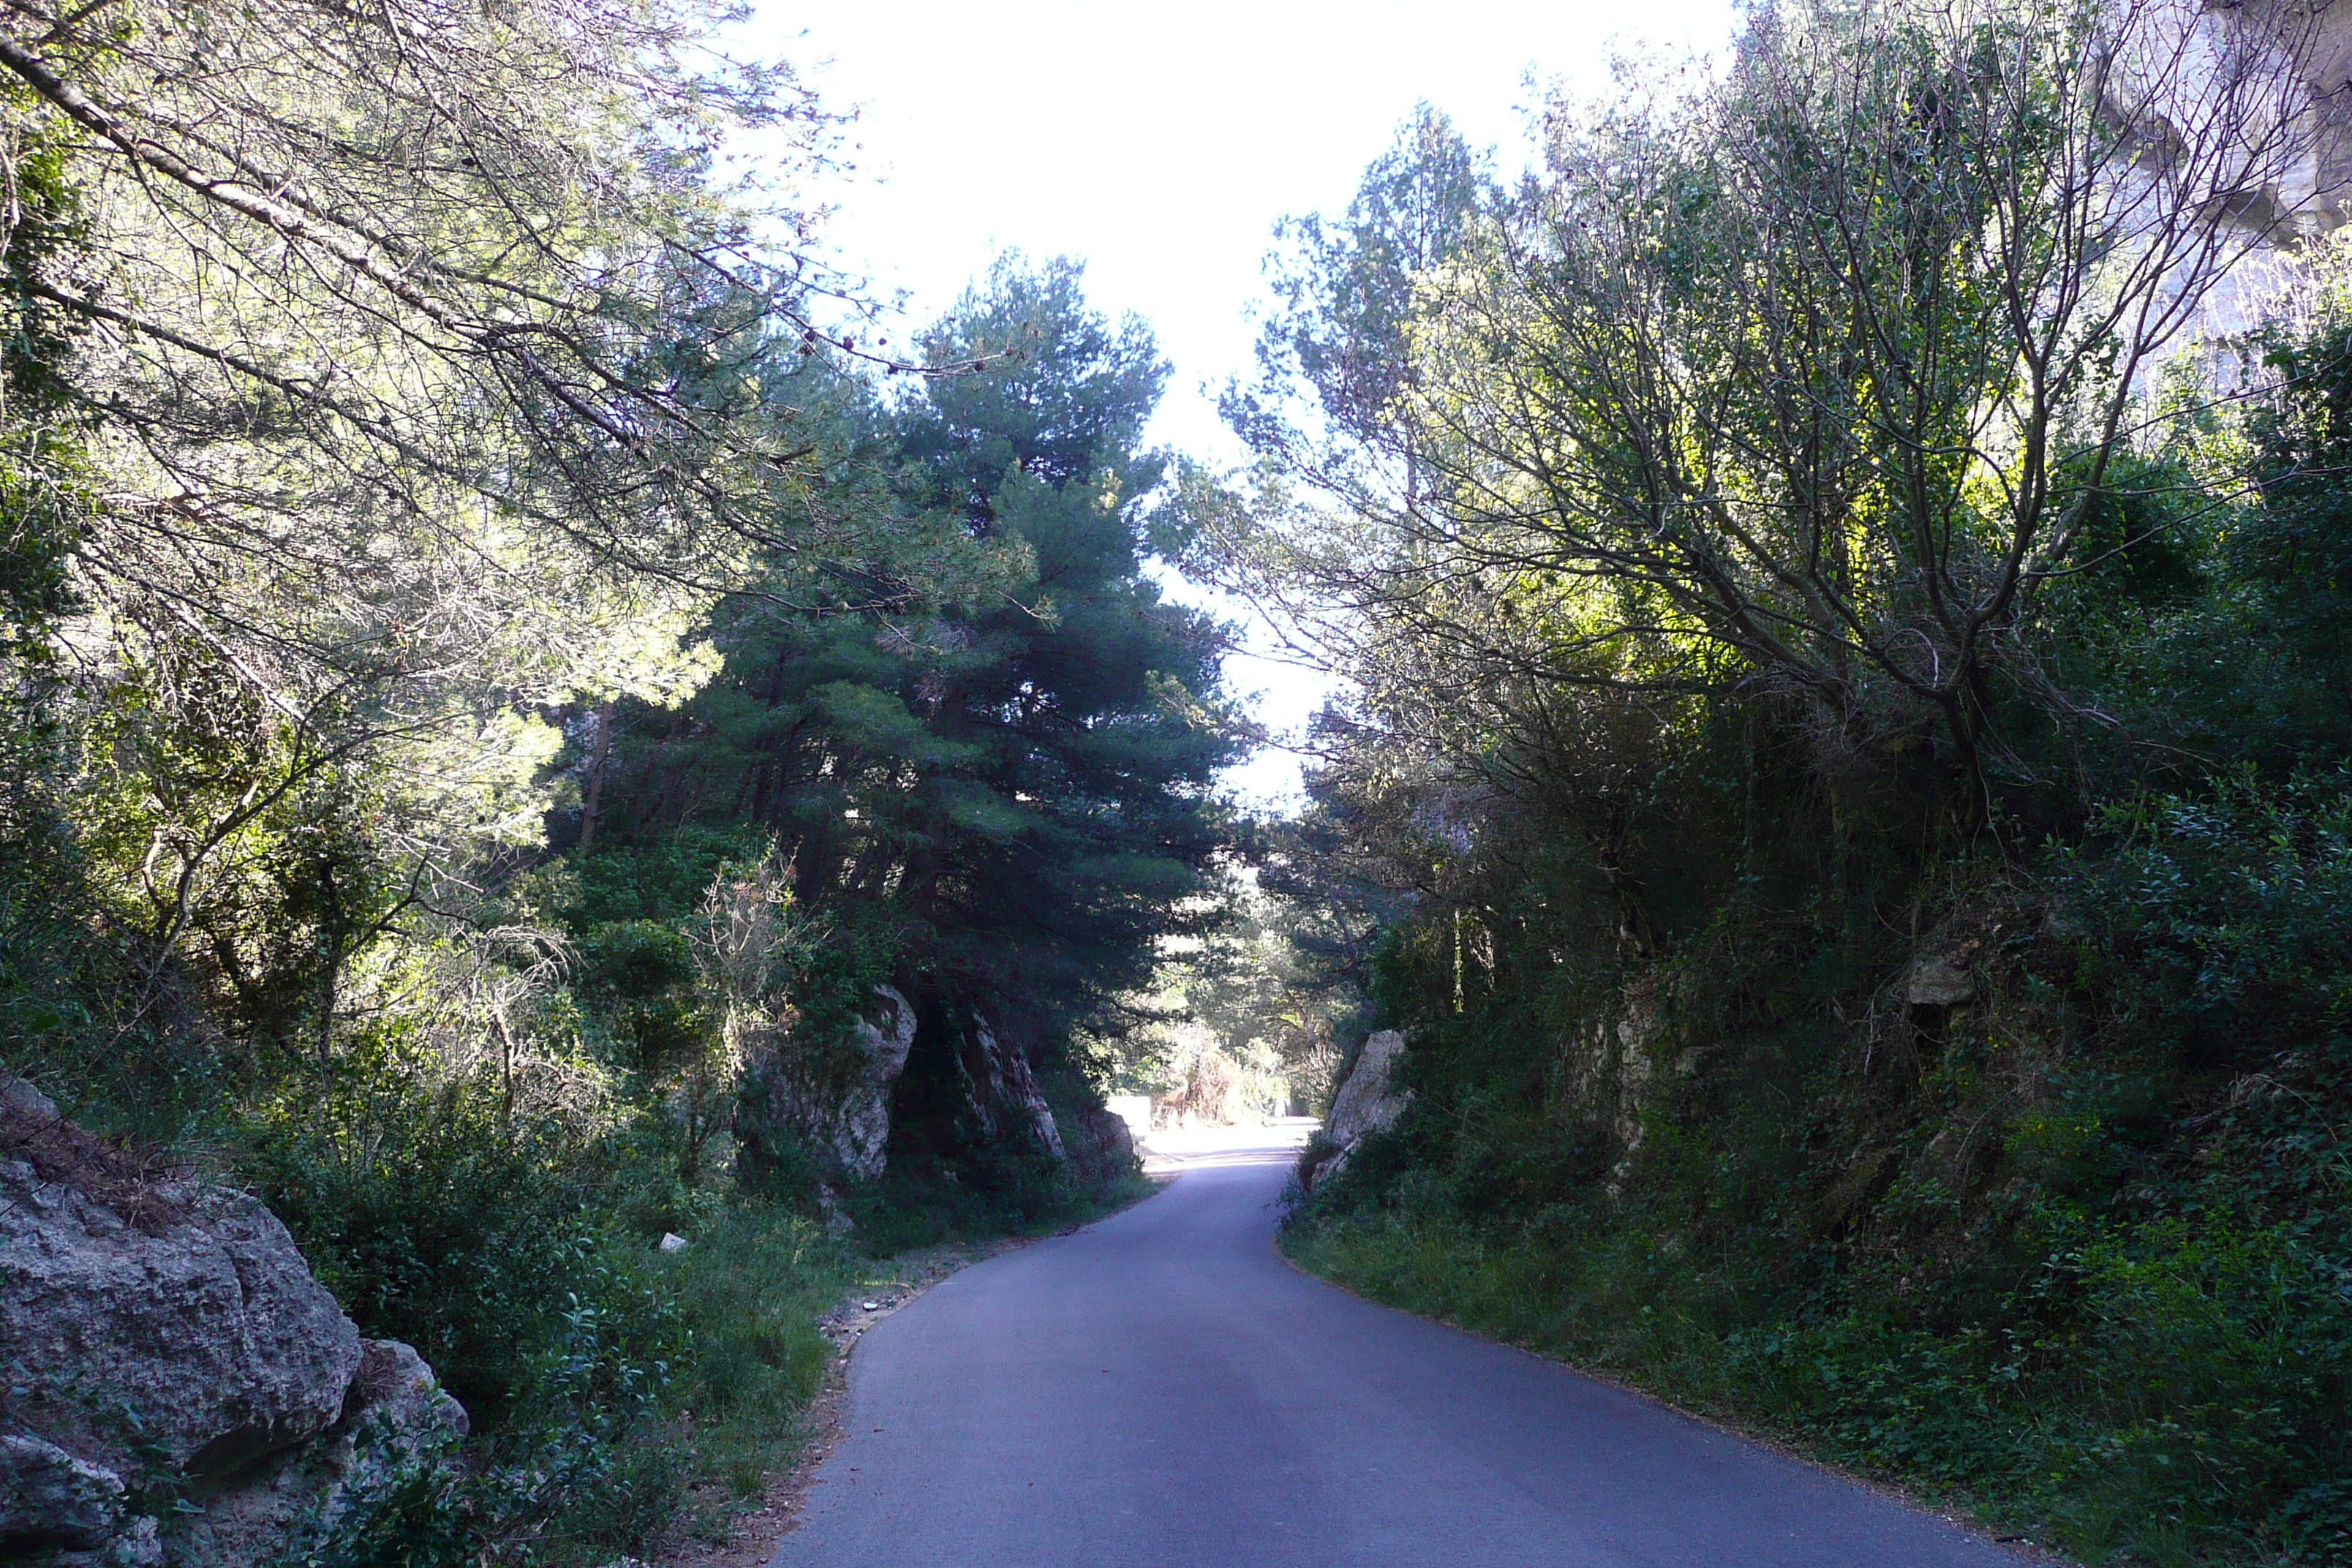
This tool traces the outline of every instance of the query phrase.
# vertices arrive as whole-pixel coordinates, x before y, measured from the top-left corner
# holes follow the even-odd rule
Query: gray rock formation
[[[1088,1110],[1072,1118],[1065,1141],[1073,1172],[1082,1181],[1097,1186],[1133,1173],[1137,1168],[1133,1137],[1128,1121],[1108,1110]]]
[[[2159,157],[2188,142],[2228,130],[2243,189],[2214,220],[2273,244],[2327,234],[2352,217],[2352,121],[2342,95],[2352,80],[2352,6],[2297,0],[2234,0],[2227,5],[2174,0],[2168,5],[2111,7],[2111,26],[2121,29],[2103,86],[2110,112],[2142,128],[2146,143]]]
[[[361,1341],[356,1328],[313,1277],[284,1226],[257,1201],[107,1143],[59,1117],[56,1107],[19,1079],[0,1083],[0,1360],[11,1375],[0,1400],[0,1559],[49,1553],[57,1563],[110,1568],[169,1562],[188,1568],[263,1562],[281,1554],[293,1522],[332,1515],[371,1475],[392,1471],[463,1434],[463,1411],[433,1386],[430,1372],[406,1345]],[[131,1495],[175,1490],[205,1500],[176,1509],[164,1523],[131,1512]]]
[[[115,1473],[86,1462],[45,1439],[23,1434],[0,1435],[0,1542],[85,1551],[100,1546],[121,1531],[125,1522],[125,1487]]]
[[[1354,1144],[1369,1132],[1384,1131],[1394,1124],[1411,1100],[1410,1093],[1398,1094],[1391,1082],[1394,1065],[1405,1047],[1400,1031],[1385,1030],[1370,1035],[1336,1098],[1325,1128],[1326,1135],[1344,1147]]]
[[[845,1102],[836,1126],[834,1145],[847,1170],[860,1179],[872,1180],[884,1173],[889,1132],[891,1089],[905,1066],[918,1027],[915,1009],[906,997],[890,986],[877,987],[877,1012],[870,1018],[860,1020],[858,1034],[864,1070],[855,1094]]]
[[[1927,953],[1916,959],[1906,979],[1905,995],[1907,1005],[1942,1007],[1962,1005],[1974,999],[1975,984],[1962,955],[1947,952]]]
[[[2105,68],[2099,84],[2105,119],[2136,132],[2117,172],[2118,216],[2133,245],[2160,229],[2181,185],[2213,179],[2229,193],[2202,211],[2223,242],[2217,256],[2184,258],[2177,282],[2199,291],[2164,356],[2235,340],[2279,314],[2295,315],[2315,282],[2310,245],[2352,220],[2352,7],[2322,0],[2120,0],[2105,7]],[[2206,267],[2218,268],[2219,276],[2194,279]]]
[[[1056,1160],[1066,1160],[1068,1154],[1055,1119],[1039,1089],[1024,1054],[1017,1046],[1000,1040],[985,1020],[975,1015],[959,1037],[958,1059],[973,1114],[989,1139],[1028,1138]]]
[[[1399,1092],[1391,1082],[1395,1064],[1406,1047],[1402,1035],[1394,1029],[1374,1032],[1366,1041],[1352,1068],[1341,1084],[1321,1133],[1322,1154],[1301,1169],[1301,1181],[1308,1188],[1340,1173],[1365,1136],[1391,1129],[1411,1102],[1411,1091]]]
[[[857,1023],[851,1040],[822,1041],[790,1037],[765,1058],[750,1065],[751,1112],[742,1130],[748,1152],[755,1159],[787,1139],[821,1162],[829,1179],[850,1182],[877,1180],[886,1171],[892,1087],[903,1069],[917,1030],[913,1005],[893,987],[880,986],[874,991],[872,1010]]]
[[[392,1341],[364,1341],[362,1360],[338,1421],[320,1439],[286,1454],[239,1487],[205,1500],[202,1512],[178,1524],[167,1544],[172,1568],[236,1568],[285,1555],[288,1550],[325,1537],[352,1509],[380,1499],[413,1465],[433,1463],[449,1451],[467,1430],[467,1414],[436,1384],[430,1368],[407,1344]]]
[[[358,1331],[310,1271],[281,1223],[253,1198],[187,1182],[166,1182],[140,1206],[107,1202],[28,1159],[0,1162],[0,1356],[35,1371],[28,1402],[58,1422],[83,1455],[117,1471],[145,1465],[198,1477],[214,1476],[321,1433],[336,1420],[361,1356]]]

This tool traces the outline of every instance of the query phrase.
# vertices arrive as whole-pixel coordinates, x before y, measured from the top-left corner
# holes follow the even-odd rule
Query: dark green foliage
[[[427,1088],[397,1063],[361,1061],[323,1087],[295,1084],[255,1131],[248,1162],[265,1198],[299,1240],[312,1267],[368,1334],[411,1342],[479,1423],[496,1427],[533,1371],[531,1360],[568,1300],[594,1290],[601,1204],[577,1134],[558,1125],[513,1125],[504,1113],[499,1086],[487,1075]]]
[[[478,1431],[465,1466],[431,1455],[400,1469],[297,1558],[305,1568],[444,1568],[487,1560],[594,1565],[646,1550],[676,1530],[689,1482],[714,1476],[737,1495],[752,1494],[801,1442],[797,1416],[822,1380],[829,1350],[814,1323],[858,1278],[852,1258],[810,1223],[759,1205],[712,1210],[688,1254],[657,1258],[637,1240],[607,1234],[557,1247],[562,1267],[535,1286],[518,1281],[496,1305],[517,1316],[503,1320],[529,1366],[523,1392],[489,1432]]]
[[[667,839],[679,823],[773,835],[803,907],[898,948],[897,970],[955,996],[1040,1018],[1042,1037],[1139,978],[1222,834],[1206,786],[1236,749],[1217,687],[1223,632],[1200,616],[1165,602],[1143,568],[1165,458],[1138,446],[1167,373],[1145,331],[1132,321],[1117,329],[1085,310],[1075,267],[1060,262],[1033,273],[1008,264],[922,342],[940,363],[1012,348],[1013,363],[985,375],[937,377],[898,405],[872,411],[874,447],[897,462],[905,505],[950,512],[972,533],[1026,550],[1034,570],[1010,599],[954,606],[929,618],[848,614],[804,621],[748,603],[719,628],[728,668],[659,742],[630,743],[631,772],[610,791],[634,840]]]
[[[79,541],[78,509],[88,503],[67,479],[80,470],[79,420],[66,412],[69,398],[63,369],[87,320],[57,308],[39,288],[41,269],[71,254],[82,234],[81,195],[74,184],[67,138],[52,125],[23,123],[31,95],[21,89],[0,88],[13,121],[8,211],[0,220],[0,656],[16,678],[50,663],[48,632],[72,602],[65,567]],[[8,698],[12,709],[33,694],[19,690]]]
[[[1294,1221],[1290,1243],[1305,1260],[1376,1295],[1643,1379],[1674,1396],[1761,1423],[1832,1458],[2040,1525],[2072,1551],[2158,1562],[2220,1561],[2293,1546],[2302,1561],[2338,1562],[2321,1542],[2352,1525],[2328,1489],[2351,1463],[2352,1314],[2339,1285],[2352,1263],[2339,1169],[2352,1096],[2336,1016],[2352,958],[2338,781],[2267,798],[2239,789],[2201,803],[2161,802],[2090,855],[2056,859],[2027,891],[2040,923],[1990,922],[1979,974],[2001,986],[1969,1021],[1911,1022],[1874,1040],[1841,1026],[1821,1000],[1856,1016],[1868,996],[1753,989],[1727,1012],[1701,1003],[1709,988],[1757,973],[1754,953],[1653,972],[1689,1011],[1661,1026],[1646,997],[1531,1027],[1532,997],[1453,1017],[1401,992],[1413,966],[1393,963],[1388,997],[1420,1021],[1407,1061],[1423,1113],[1367,1150]],[[1651,1060],[1689,1075],[1613,1098],[1563,1081],[1594,1056],[1559,1039],[1584,1021],[1649,1020]]]
[[[441,1459],[430,1458],[400,1468],[385,1487],[339,1519],[333,1528],[277,1568],[438,1568],[468,1561],[475,1548],[474,1518],[464,1487]]]
[[[1134,450],[1164,372],[1139,327],[1113,330],[1084,311],[1072,268],[1006,276],[939,352],[1023,345],[1005,387],[961,377],[904,408],[863,405],[897,507],[1014,542],[1039,567],[1016,595],[911,619],[849,592],[824,616],[784,616],[753,599],[721,613],[729,673],[683,714],[629,712],[603,788],[605,830],[590,852],[499,851],[461,888],[402,877],[368,784],[304,727],[276,723],[248,684],[202,649],[163,638],[74,738],[79,798],[44,795],[55,757],[13,752],[0,838],[0,1063],[35,1076],[90,1126],[171,1142],[264,1196],[365,1333],[413,1343],[473,1417],[462,1458],[419,1462],[302,1552],[316,1564],[609,1563],[688,1527],[723,1530],[688,1488],[750,1492],[793,1450],[828,1351],[814,1327],[872,1251],[1063,1226],[1137,1194],[1131,1173],[1076,1178],[1040,1151],[951,1113],[937,1140],[910,1131],[877,1189],[844,1194],[855,1243],[826,1232],[828,1168],[738,1109],[740,1052],[843,1046],[885,982],[1008,1026],[1066,1116],[1099,1109],[1092,1089],[1061,1059],[1068,1023],[1140,973],[1223,830],[1204,786],[1234,746],[1216,702],[1217,628],[1160,600],[1142,566],[1160,458]],[[712,903],[790,858],[796,884],[756,984],[730,991],[711,968]],[[916,1088],[956,1089],[956,1063],[926,1058]],[[693,1239],[685,1254],[654,1252],[665,1231]]]
[[[1496,745],[1476,785],[1432,790],[1363,746],[1326,774],[1308,829],[1321,881],[1416,888],[1366,970],[1381,1023],[1407,1028],[1412,1112],[1296,1211],[1285,1242],[1303,1260],[1371,1294],[1600,1366],[2011,1523],[2095,1562],[2352,1563],[2352,793],[2336,567],[2347,489],[2339,426],[2351,380],[2340,326],[2270,345],[2276,384],[2252,418],[2254,487],[2234,494],[2191,449],[2118,456],[2035,613],[2040,652],[2076,710],[2022,682],[1998,700],[2000,827],[1969,843],[1946,832],[1954,782],[1932,736],[1901,729],[1828,746],[1801,707],[1754,689],[1706,695],[1670,731],[1612,737],[1600,724]]]
[[[758,829],[741,825],[692,825],[625,848],[575,858],[566,864],[576,883],[562,900],[567,923],[583,932],[604,923],[650,921],[677,929],[692,916],[716,878],[728,868],[758,860],[768,844]]]
[[[2326,672],[2337,719],[2347,711],[2347,611],[2352,611],[2352,325],[2330,321],[2306,340],[2280,339],[2272,343],[2267,364],[2283,378],[2282,391],[2252,424],[2263,501],[2255,515],[2231,541],[2232,565],[2263,594],[2274,632],[2311,666]]]
[[[829,124],[782,70],[707,79],[667,58],[698,24],[657,7],[612,37],[493,26],[503,79],[463,83],[468,145],[539,146],[527,80],[597,79],[604,112],[555,161],[428,157],[354,80],[382,51],[302,59],[303,89],[366,110],[321,140],[272,110],[279,28],[247,14],[215,37],[203,6],[78,14],[29,49],[133,123],[181,73],[126,65],[125,48],[194,49],[303,153],[286,179],[338,212],[358,170],[374,248],[438,200],[436,180],[488,181],[446,210],[563,216],[589,188],[634,193],[599,221],[644,238],[578,273],[544,248],[474,257],[531,310],[580,315],[597,411],[542,376],[441,377],[430,340],[341,291],[357,272],[283,268],[289,234],[211,209],[200,181],[148,207],[120,154],[24,88],[1,89],[0,318],[0,1073],[29,1076],[88,1128],[265,1197],[364,1332],[413,1343],[472,1415],[462,1453],[420,1457],[292,1557],[320,1568],[612,1563],[700,1529],[791,1457],[829,1351],[814,1325],[862,1267],[825,1224],[828,1171],[740,1113],[738,1074],[781,1043],[839,1054],[886,980],[1025,1022],[1022,1048],[1050,1068],[1072,1022],[1139,973],[1223,831],[1205,785],[1234,748],[1217,689],[1220,628],[1160,599],[1145,568],[1166,460],[1139,445],[1167,370],[1142,328],[1088,314],[1072,267],[1005,270],[929,340],[930,353],[989,362],[893,400],[803,332],[790,261],[746,240],[752,215],[703,184],[708,132],[733,115]],[[877,1240],[1066,1224],[1109,1198],[1032,1154],[951,1138],[921,1182],[855,1199]],[[679,650],[707,635],[725,646],[728,673],[689,710],[632,705],[620,691],[685,694],[706,667]],[[712,918],[755,905],[764,936],[740,976],[723,973]],[[255,235],[268,254],[269,303],[227,302],[190,267],[254,280]],[[699,455],[676,464],[649,451],[690,427]],[[94,310],[111,322],[102,360],[79,358]],[[1095,1105],[1082,1081],[1047,1072],[1067,1110]],[[330,18],[352,41],[399,17]],[[169,1511],[176,1479],[160,1475],[140,1504]],[[84,449],[144,453],[96,475]],[[554,759],[565,724],[593,751]],[[781,846],[799,898],[774,894]],[[153,239],[202,232],[201,254]]]
[[[868,404],[856,414],[860,447],[908,513],[938,516],[1030,563],[1011,592],[915,615],[859,609],[849,584],[825,616],[789,616],[750,597],[723,613],[715,633],[727,659],[720,676],[678,715],[623,711],[598,851],[582,861],[575,927],[600,955],[623,938],[591,930],[625,917],[682,918],[675,890],[699,892],[717,865],[670,874],[690,847],[772,843],[790,869],[796,905],[825,935],[793,988],[796,1037],[810,1046],[846,1039],[877,984],[894,984],[917,1001],[928,1022],[901,1087],[895,1167],[923,1171],[941,1212],[1045,1216],[1076,1201],[1042,1155],[986,1131],[966,1113],[970,1088],[939,1031],[989,1024],[1047,1079],[1066,1067],[1069,1032],[1150,973],[1160,938],[1200,923],[1183,909],[1229,832],[1209,786],[1239,747],[1218,674],[1224,630],[1164,598],[1146,567],[1156,537],[1174,527],[1162,490],[1170,458],[1140,445],[1168,371],[1140,322],[1109,323],[1086,308],[1075,265],[1007,262],[920,341],[925,356],[944,366],[1003,355],[987,374],[940,374],[894,404]],[[769,1186],[805,1184],[814,1169],[770,1132],[754,1129],[746,1152]]]

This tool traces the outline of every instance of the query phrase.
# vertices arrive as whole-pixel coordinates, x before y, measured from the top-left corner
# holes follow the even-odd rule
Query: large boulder
[[[311,1274],[286,1227],[257,1200],[99,1139],[60,1117],[55,1105],[20,1079],[0,1079],[0,1363],[10,1375],[0,1394],[0,1558],[109,1568],[220,1568],[284,1556],[295,1521],[330,1520],[369,1481],[445,1447],[464,1431],[463,1411],[433,1385],[430,1371],[406,1345],[366,1341]],[[133,1511],[138,1496],[174,1493],[184,1499],[163,1521]]]
[[[1101,1186],[1135,1173],[1138,1167],[1132,1133],[1128,1121],[1107,1108],[1077,1111],[1070,1120],[1065,1141],[1073,1173],[1088,1184]]]
[[[463,1407],[438,1388],[430,1368],[412,1348],[398,1341],[362,1341],[363,1355],[338,1422],[317,1440],[288,1453],[238,1488],[205,1500],[201,1512],[179,1522],[169,1542],[172,1568],[231,1568],[280,1558],[327,1535],[353,1510],[382,1499],[415,1465],[438,1463],[465,1434],[468,1424]]]
[[[11,1393],[16,1411],[84,1459],[118,1472],[149,1468],[208,1479],[317,1436],[337,1421],[362,1355],[358,1330],[314,1278],[284,1226],[257,1199],[167,1171],[155,1171],[58,1118],[54,1107],[18,1089],[0,1112],[0,1362],[26,1369],[31,1381]]]
[[[823,1163],[824,1177],[844,1181],[872,1181],[885,1173],[893,1085],[904,1068],[918,1026],[914,1006],[898,991],[887,985],[875,988],[868,1009],[846,1039],[824,1040],[792,1036],[749,1069],[751,1090],[743,1129],[746,1152],[755,1161],[777,1152],[770,1147],[788,1140]]]
[[[1412,1101],[1411,1090],[1398,1091],[1392,1080],[1396,1065],[1405,1047],[1404,1037],[1397,1030],[1381,1030],[1370,1035],[1333,1100],[1331,1110],[1299,1172],[1302,1185],[1309,1189],[1342,1172],[1363,1138],[1391,1128]]]

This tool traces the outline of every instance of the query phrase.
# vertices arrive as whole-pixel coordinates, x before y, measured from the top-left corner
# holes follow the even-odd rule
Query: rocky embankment
[[[747,1065],[747,1091],[737,1128],[748,1154],[758,1162],[788,1146],[814,1158],[823,1180],[820,1194],[830,1213],[836,1188],[881,1178],[887,1167],[898,1085],[914,1055],[919,1025],[917,1006],[899,990],[887,984],[873,989],[866,1013],[845,1040],[832,1042],[786,1035]],[[1057,1121],[1023,1050],[976,1014],[957,1013],[937,1022],[945,1047],[939,1055],[956,1109],[955,1121],[982,1142],[1032,1150],[1066,1166],[1082,1182],[1100,1184],[1133,1168],[1134,1150],[1126,1122],[1097,1105],[1067,1112],[1069,1127]]]
[[[1325,1125],[1303,1152],[1297,1169],[1300,1184],[1307,1190],[1342,1172],[1364,1138],[1392,1127],[1411,1100],[1411,1090],[1398,1091],[1391,1079],[1406,1046],[1399,1030],[1381,1030],[1370,1036],[1336,1094]]]
[[[152,1165],[76,1127],[28,1083],[0,1079],[0,1359],[9,1376],[0,1398],[0,1560],[60,1568],[230,1568],[294,1555],[418,1468],[444,1462],[466,1430],[466,1415],[407,1344],[365,1339],[310,1270],[284,1226],[258,1201],[181,1170]]]

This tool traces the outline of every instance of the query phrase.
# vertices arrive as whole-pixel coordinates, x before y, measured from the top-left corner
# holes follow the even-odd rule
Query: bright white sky
[[[1650,0],[1644,5],[1455,0],[1450,5],[1204,0],[1178,7],[1095,0],[863,0],[815,8],[762,0],[739,36],[746,52],[795,60],[832,108],[859,107],[856,180],[823,194],[839,208],[827,231],[844,263],[866,272],[880,293],[908,291],[908,330],[938,314],[1003,248],[1085,260],[1089,295],[1100,309],[1148,319],[1176,372],[1152,437],[1213,461],[1239,457],[1213,410],[1217,388],[1250,368],[1263,256],[1282,215],[1339,210],[1418,100],[1447,111],[1475,146],[1498,146],[1505,173],[1523,164],[1528,73],[1591,92],[1606,88],[1610,57],[1630,44],[1708,51],[1728,37],[1734,13],[1727,0]],[[1297,726],[1319,705],[1328,684],[1316,674],[1244,655],[1227,666],[1238,689],[1259,691],[1259,715],[1279,730]],[[1234,772],[1244,796],[1272,805],[1297,795],[1297,758],[1275,749]]]

